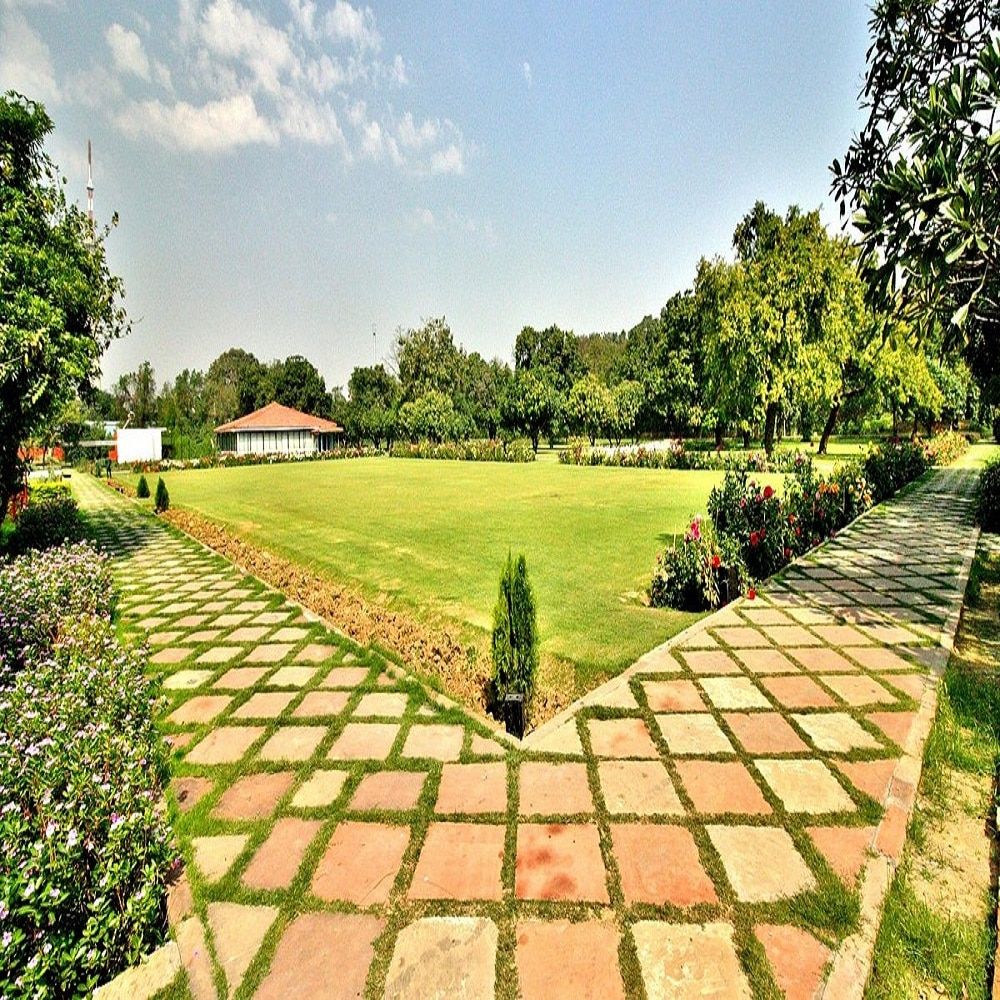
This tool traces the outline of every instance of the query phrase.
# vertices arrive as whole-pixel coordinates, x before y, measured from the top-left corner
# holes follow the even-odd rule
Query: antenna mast
[[[377,341],[376,324],[372,323],[373,350],[373,365],[377,366],[378,362],[377,349]]]
[[[91,142],[88,138],[88,174],[87,189],[88,217],[91,224],[95,222],[94,209],[94,189],[92,169],[92,151]]]

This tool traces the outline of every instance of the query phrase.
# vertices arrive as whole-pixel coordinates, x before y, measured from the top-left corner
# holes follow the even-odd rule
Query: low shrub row
[[[978,435],[968,432],[947,431],[935,435],[923,444],[925,455],[930,465],[935,466],[948,465],[960,457],[967,451],[970,444],[978,440]]]
[[[779,571],[793,559],[831,537],[865,511],[893,494],[928,470],[933,454],[948,462],[955,458],[956,443],[950,440],[931,451],[918,442],[898,441],[872,446],[862,458],[840,465],[828,476],[818,475],[809,461],[798,461],[781,494],[772,486],[758,483],[746,470],[729,470],[722,485],[713,489],[708,500],[708,522],[696,518],[682,538],[658,558],[650,588],[650,602],[655,606],[668,606],[689,610],[715,609],[728,598],[721,581],[728,581],[730,598]]]
[[[143,651],[122,646],[111,619],[111,578],[106,558],[83,542],[22,556],[0,569],[0,751],[0,843],[5,857],[0,869],[0,996],[41,998],[85,995],[138,959],[162,939],[164,928],[164,879],[174,859],[166,818],[158,803],[167,773],[165,745],[152,722],[159,691],[146,675]]]
[[[492,462],[523,463],[535,461],[535,455],[530,442],[525,439],[506,441],[498,439],[472,439],[464,441],[442,442],[421,441],[414,443],[396,442],[389,451],[393,458],[432,459]]]
[[[977,494],[977,518],[983,530],[990,532],[1000,532],[1000,456],[995,456],[986,463],[980,477]]]
[[[184,460],[178,459],[165,459],[155,462],[145,462],[131,463],[118,467],[134,473],[157,473],[169,471],[183,471],[196,469],[242,467],[277,464],[292,462],[331,461],[356,458],[373,457],[384,453],[378,449],[367,447],[339,447],[330,451],[306,454],[240,455],[216,453],[204,457]]]
[[[649,447],[599,448],[591,447],[585,442],[572,442],[560,453],[559,462],[571,465],[619,467],[626,468],[734,471],[759,472],[790,472],[808,460],[808,456],[798,452],[784,451],[776,452],[769,458],[764,451],[730,452],[685,449],[681,442],[665,447]]]

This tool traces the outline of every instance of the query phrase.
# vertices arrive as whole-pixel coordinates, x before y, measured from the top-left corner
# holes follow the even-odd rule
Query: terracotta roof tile
[[[262,408],[244,416],[214,428],[217,433],[245,430],[308,430],[314,433],[333,433],[340,432],[344,429],[331,420],[310,415],[275,402],[271,402]]]

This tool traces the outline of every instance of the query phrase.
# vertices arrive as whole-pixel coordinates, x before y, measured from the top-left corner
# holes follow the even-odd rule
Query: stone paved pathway
[[[899,857],[934,702],[933,675],[959,611],[974,540],[970,504],[975,473],[947,469],[897,503],[887,504],[790,569],[753,602],[739,602],[643,659],[511,750],[479,722],[435,703],[420,686],[370,652],[357,648],[272,590],[85,477],[77,486],[117,561],[125,623],[149,638],[152,667],[164,676],[164,729],[175,749],[171,803],[192,893],[174,893],[175,930],[194,996],[351,997],[699,998],[794,997],[857,995],[868,967],[856,920],[876,876]]]

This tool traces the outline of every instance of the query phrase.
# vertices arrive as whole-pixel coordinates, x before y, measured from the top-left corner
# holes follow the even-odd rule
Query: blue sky
[[[160,0],[156,2],[0,0],[0,84],[45,101],[57,127],[49,151],[66,175],[71,196],[84,200],[87,138],[94,142],[97,215],[121,217],[108,246],[112,267],[124,277],[134,333],[108,351],[105,382],[149,358],[161,379],[187,367],[204,367],[223,349],[238,344],[265,359],[301,352],[317,363],[330,385],[343,384],[355,364],[371,364],[373,323],[380,357],[387,355],[395,330],[443,314],[466,348],[509,359],[520,327],[555,323],[580,333],[628,328],[692,280],[699,257],[728,252],[733,227],[758,197],[781,210],[794,201],[837,223],[827,169],[861,123],[856,99],[864,68],[867,10],[862,0],[680,0],[610,3],[374,2],[370,6],[339,0]]]

